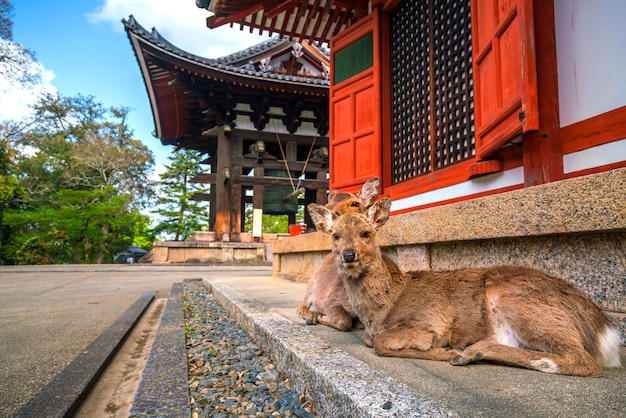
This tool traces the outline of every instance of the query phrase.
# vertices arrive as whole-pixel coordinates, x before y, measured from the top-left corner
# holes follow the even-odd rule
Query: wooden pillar
[[[208,229],[210,231],[215,231],[216,213],[216,183],[210,183],[209,188],[210,186],[209,201],[209,211],[208,218],[209,222]],[[215,158],[210,166],[209,173],[216,173],[217,167],[215,163]]]
[[[559,123],[557,66],[556,59],[556,45],[553,2],[547,2],[540,0],[533,0],[535,27],[535,38],[538,92],[539,122],[540,129],[538,131],[523,135],[523,162],[526,187],[542,184],[559,180],[563,178],[563,158],[561,146]]]
[[[286,143],[286,148],[285,152],[288,164],[297,162],[298,152],[298,148],[297,143],[293,142]],[[296,224],[296,213],[288,213],[288,224],[293,225],[291,224]],[[297,183],[297,179],[292,177],[294,188]],[[291,175],[298,175],[292,172]]]
[[[242,215],[243,207],[242,202],[243,188],[240,183],[235,184],[235,183],[231,181],[231,196],[230,219],[230,231],[231,235],[239,234],[242,230],[241,226],[243,214]],[[241,137],[230,138],[231,148],[231,155],[236,158],[242,158],[243,154],[243,141]],[[231,166],[231,176],[236,179],[242,175],[242,166]]]
[[[230,234],[230,220],[231,190],[232,182],[230,181],[232,161],[231,145],[229,139],[225,134],[223,126],[218,129],[216,165],[217,165],[216,200],[216,209],[215,230],[218,241],[222,239],[224,233]]]
[[[327,201],[328,193],[327,195],[328,190],[324,189],[318,189],[316,192],[316,203],[317,203],[321,205],[326,205]],[[327,171],[318,171],[317,174],[317,178],[315,178],[319,181],[326,181],[328,176],[327,175]]]

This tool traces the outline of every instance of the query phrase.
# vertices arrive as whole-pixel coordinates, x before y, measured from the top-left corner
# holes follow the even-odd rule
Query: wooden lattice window
[[[435,1],[403,1],[390,15],[392,111],[392,164],[393,184],[447,167],[455,163],[475,156],[474,117],[470,0]]]

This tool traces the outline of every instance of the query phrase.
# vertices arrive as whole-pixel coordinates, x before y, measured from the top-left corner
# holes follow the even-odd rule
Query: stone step
[[[443,362],[378,357],[362,343],[362,331],[341,332],[321,325],[308,326],[294,314],[304,294],[306,284],[287,281],[265,275],[236,277],[216,274],[207,276],[203,281],[229,313],[257,342],[272,359],[279,370],[286,374],[299,391],[303,391],[322,417],[501,416],[547,417],[560,416],[580,417],[599,416],[626,416],[626,368],[605,369],[605,376],[599,379],[554,375],[496,364],[484,363],[463,367],[455,367]],[[622,348],[622,362],[626,365],[626,349]]]

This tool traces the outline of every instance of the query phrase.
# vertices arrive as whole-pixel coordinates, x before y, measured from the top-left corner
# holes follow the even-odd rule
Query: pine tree
[[[188,181],[203,170],[200,164],[201,156],[197,151],[185,149],[177,149],[168,158],[171,164],[165,166],[166,171],[160,175],[159,194],[157,200],[157,207],[154,213],[159,215],[160,219],[159,223],[155,228],[155,233],[166,239],[181,241],[191,237],[195,231],[208,229],[208,212],[207,203],[191,200],[193,193],[207,193],[207,188]]]

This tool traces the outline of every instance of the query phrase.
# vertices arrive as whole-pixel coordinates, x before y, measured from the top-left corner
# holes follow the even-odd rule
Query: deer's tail
[[[621,367],[620,352],[621,336],[617,329],[608,324],[604,329],[605,330],[598,334],[598,341],[599,351],[597,359],[599,363],[605,367]]]

